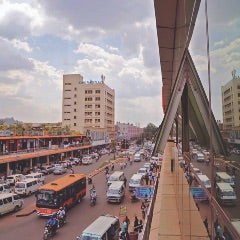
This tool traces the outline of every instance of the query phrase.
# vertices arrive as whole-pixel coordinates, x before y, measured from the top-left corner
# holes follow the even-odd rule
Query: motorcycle
[[[44,229],[43,240],[48,240],[52,239],[52,237],[56,234],[56,230],[53,226],[49,225],[46,225]]]
[[[90,200],[90,206],[94,206],[96,203],[96,197],[91,197]]]
[[[60,214],[57,218],[58,222],[58,226],[59,228],[63,227],[63,226],[66,222],[66,216],[62,216],[62,214],[60,217]]]
[[[88,184],[92,184],[92,178],[90,177],[88,177]]]

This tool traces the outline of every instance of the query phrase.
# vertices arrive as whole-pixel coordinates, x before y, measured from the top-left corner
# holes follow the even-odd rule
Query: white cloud
[[[154,7],[153,1],[138,0],[124,1],[100,0],[80,1],[77,5],[75,0],[50,0],[1,0],[0,5],[0,58],[5,60],[0,62],[0,99],[1,117],[10,116],[27,121],[61,121],[62,83],[62,73],[79,73],[87,80],[99,80],[103,73],[106,77],[105,83],[116,90],[116,121],[146,124],[152,122],[159,126],[162,119],[161,90],[162,86]],[[238,0],[230,0],[227,5],[224,0],[219,0],[217,9],[214,2],[208,2],[211,58],[211,76],[213,84],[213,106],[219,117],[220,87],[231,79],[231,69],[240,67],[239,56],[239,4]],[[190,48],[195,64],[205,88],[207,88],[207,68],[204,3],[201,7],[191,43]]]
[[[20,41],[19,39],[12,39],[11,42],[16,49],[21,49],[27,52],[31,52],[32,50],[27,42]]]

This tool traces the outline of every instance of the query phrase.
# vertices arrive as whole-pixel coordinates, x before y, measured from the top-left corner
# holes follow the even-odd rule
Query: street
[[[81,203],[70,209],[67,213],[67,223],[60,229],[58,231],[54,239],[65,240],[75,240],[78,235],[92,222],[99,216],[102,214],[111,214],[119,217],[121,222],[124,216],[120,214],[120,206],[126,206],[127,212],[126,214],[131,221],[129,230],[131,231],[133,226],[134,217],[136,214],[140,220],[141,218],[141,201],[132,203],[130,199],[130,194],[127,186],[125,198],[121,204],[111,204],[107,203],[106,198],[107,185],[106,182],[105,173],[101,172],[93,178],[93,184],[95,185],[97,193],[97,202],[95,206],[91,207],[89,197],[89,188],[93,185],[87,185],[87,194]],[[12,213],[1,217],[0,223],[1,235],[1,239],[16,240],[16,239],[33,240],[42,239],[44,227],[47,219],[38,217],[35,213],[22,217],[16,217],[19,212],[17,213]],[[93,164],[85,166],[74,166],[75,173],[83,173],[88,174],[99,167],[103,162],[108,160],[111,156],[107,155],[103,155],[96,163],[95,159]],[[135,174],[139,168],[143,166],[145,162],[135,162],[131,165],[128,164],[123,170],[128,181],[134,172]],[[24,205],[23,209],[30,209],[35,203],[35,197],[33,195],[24,199]],[[51,181],[60,176],[48,175],[45,182]],[[114,170],[120,170],[120,166],[116,165]]]

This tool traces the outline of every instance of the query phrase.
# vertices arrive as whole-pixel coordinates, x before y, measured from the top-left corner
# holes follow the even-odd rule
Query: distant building
[[[127,139],[140,138],[143,133],[143,128],[141,128],[132,124],[128,123],[122,123],[118,122],[116,123],[117,133],[117,139],[121,140],[122,139]]]
[[[231,144],[236,145],[240,144],[240,77],[236,76],[236,72],[235,69],[232,73],[233,77],[233,79],[223,86],[221,87],[222,95],[222,102],[223,122],[223,136],[226,141]]]
[[[62,114],[62,123],[63,127],[68,126],[71,130],[82,134],[86,134],[90,136],[93,142],[98,142],[107,143],[111,141],[114,137],[115,129],[114,123],[115,115],[115,91],[109,87],[104,83],[104,76],[102,76],[102,80],[98,82],[96,81],[90,81],[84,82],[83,77],[79,74],[68,74],[63,76],[63,91]]]

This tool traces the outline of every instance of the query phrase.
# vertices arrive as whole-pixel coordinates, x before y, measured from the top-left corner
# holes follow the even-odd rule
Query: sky
[[[124,0],[120,1],[108,0],[84,0],[0,0],[0,118],[13,117],[18,121],[29,122],[61,122],[62,114],[62,90],[63,74],[80,73],[85,81],[100,81],[102,73],[105,77],[105,83],[111,88],[115,89],[115,121],[135,124],[145,128],[149,122],[159,126],[163,118],[161,88],[162,90],[161,72],[153,0]],[[217,0],[208,2],[208,10],[210,41],[211,71],[212,107],[216,120],[222,120],[221,99],[221,86],[231,80],[233,67],[240,73],[240,59],[239,55],[240,41],[240,5],[239,0]],[[208,88],[204,2],[202,1],[189,49],[204,87],[208,96]]]

